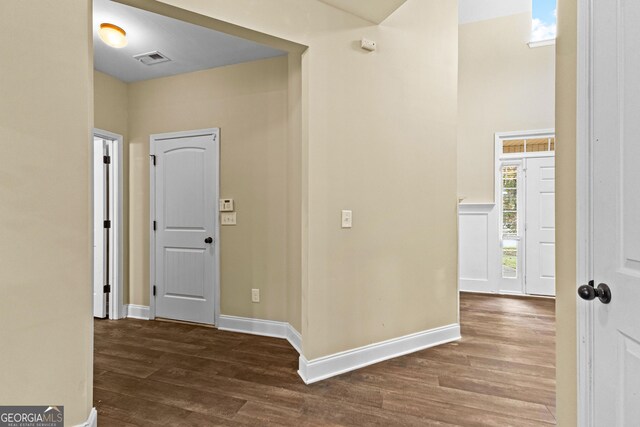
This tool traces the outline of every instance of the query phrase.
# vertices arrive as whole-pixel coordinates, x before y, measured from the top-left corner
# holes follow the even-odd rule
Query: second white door
[[[526,159],[526,198],[525,205],[526,209],[525,256],[526,273],[525,278],[525,293],[536,295],[555,295],[555,157],[533,157]]]
[[[215,317],[215,285],[217,274],[217,222],[219,129],[155,135],[151,136],[151,155],[154,163],[151,180],[155,187],[152,191],[152,232],[154,236],[151,255],[155,258],[152,264],[152,298],[155,303],[155,316],[165,318],[201,323],[213,324]]]

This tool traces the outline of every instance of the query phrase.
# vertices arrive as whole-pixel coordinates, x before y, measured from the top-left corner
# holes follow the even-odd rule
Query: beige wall
[[[221,314],[289,322],[289,310],[292,314],[291,324],[300,329],[300,320],[288,300],[288,95],[288,60],[285,56],[276,58],[129,84],[129,124],[131,163],[130,173],[131,203],[131,303],[149,305],[148,225],[149,221],[149,134],[215,127],[221,127],[221,168],[220,197],[234,199],[238,218],[237,226],[221,226]],[[251,288],[261,289],[261,303],[251,303]]]
[[[3,405],[64,405],[67,425],[75,425],[85,421],[92,406],[92,352],[90,194],[90,139],[93,116],[90,28],[90,3],[85,0],[43,0],[38,2],[8,0],[0,2],[0,157],[0,400]]]
[[[124,137],[128,135],[128,85],[125,83],[113,77],[98,71],[94,69],[94,127],[121,135]]]
[[[249,0],[227,1],[167,0],[166,3],[309,46],[303,57],[302,86],[303,93],[302,188],[302,331],[305,356],[309,359],[419,331],[457,322],[456,220],[457,4],[449,0],[409,0],[379,27],[314,0]],[[353,209],[354,227],[348,231],[340,228],[340,209]],[[357,46],[362,36],[377,40],[379,48],[376,53],[366,53]],[[126,2],[140,4],[153,5],[144,1]]]
[[[458,195],[465,198],[464,203],[489,203],[494,201],[494,138],[496,132],[554,128],[555,70],[555,46],[529,48],[527,43],[530,39],[531,25],[531,12],[459,25],[459,94],[458,175]]]
[[[95,128],[118,134],[123,136],[123,155],[122,164],[124,177],[123,182],[123,297],[123,304],[129,304],[129,219],[128,215],[129,205],[129,189],[127,172],[129,168],[128,106],[128,84],[106,74],[94,70],[94,124]]]
[[[577,349],[576,326],[576,286],[577,282],[576,251],[576,123],[577,9],[576,0],[559,0],[558,5],[558,13],[556,115],[557,125],[556,131],[558,140],[556,155],[556,212],[557,232],[556,236],[557,280],[556,288],[557,292],[556,308],[557,328],[557,413],[559,426],[577,426]]]

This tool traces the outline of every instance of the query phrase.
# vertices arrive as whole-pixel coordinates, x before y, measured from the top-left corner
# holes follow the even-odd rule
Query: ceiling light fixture
[[[121,28],[113,24],[109,23],[102,23],[98,32],[101,39],[104,43],[112,47],[117,48],[121,48],[126,46],[128,42],[126,36],[126,32]]]

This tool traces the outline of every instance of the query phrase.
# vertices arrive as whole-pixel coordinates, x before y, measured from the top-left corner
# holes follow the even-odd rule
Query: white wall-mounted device
[[[222,212],[230,212],[234,211],[234,203],[233,199],[220,199],[219,202],[219,211]]]
[[[361,43],[361,48],[368,51],[375,51],[377,47],[377,45],[375,41],[364,38],[362,38]]]

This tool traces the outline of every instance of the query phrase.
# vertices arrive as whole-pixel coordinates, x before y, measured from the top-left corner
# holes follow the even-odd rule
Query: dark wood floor
[[[95,320],[94,403],[98,410],[100,426],[165,425],[177,426],[198,425],[394,425],[533,426],[555,424],[555,327],[554,300],[524,299],[463,294],[461,300],[462,340],[381,363],[308,386],[304,385],[296,374],[298,355],[285,340],[218,331],[211,328],[155,321],[123,320],[119,321]]]

